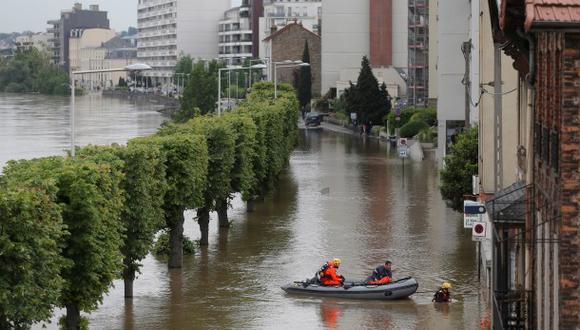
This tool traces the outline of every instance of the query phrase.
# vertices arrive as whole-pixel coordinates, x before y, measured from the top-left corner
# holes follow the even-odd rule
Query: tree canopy
[[[478,127],[473,127],[464,132],[458,134],[455,144],[451,145],[450,150],[444,160],[445,165],[441,173],[441,184],[440,188],[443,198],[450,207],[457,211],[462,211],[463,207],[464,195],[468,195],[472,193],[472,176],[478,174]]]
[[[345,98],[349,111],[357,113],[357,117],[360,122],[372,121],[375,124],[383,124],[385,118],[388,114],[391,108],[390,96],[384,83],[379,86],[378,80],[373,73],[368,59],[365,55],[362,60],[360,73],[356,85],[350,83],[350,87],[345,92]]]

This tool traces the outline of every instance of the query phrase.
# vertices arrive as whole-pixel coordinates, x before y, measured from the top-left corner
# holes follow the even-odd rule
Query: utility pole
[[[498,44],[496,44],[494,50],[494,138],[494,162],[495,166],[494,173],[494,186],[496,194],[502,189],[503,183],[503,159],[502,152],[503,154],[502,141],[502,97],[501,52]]]
[[[464,80],[465,92],[465,127],[468,128],[470,127],[470,114],[471,96],[470,98],[471,76],[470,78],[471,72],[470,68],[471,66],[471,47],[472,49],[471,41],[466,41],[468,42],[464,42],[462,47],[465,57],[465,76]]]

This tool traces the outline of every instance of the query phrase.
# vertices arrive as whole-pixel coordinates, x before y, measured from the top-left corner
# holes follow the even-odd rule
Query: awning
[[[486,206],[489,216],[494,224],[499,224],[519,226],[524,225],[525,223],[528,202],[530,198],[529,194],[527,194],[527,187],[524,183],[520,181],[496,193],[494,198],[486,202]]]

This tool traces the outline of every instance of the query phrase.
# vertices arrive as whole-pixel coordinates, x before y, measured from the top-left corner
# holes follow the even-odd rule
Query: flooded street
[[[374,141],[364,142],[355,137],[330,132],[302,131],[300,143],[291,160],[289,168],[280,180],[276,193],[257,205],[255,213],[247,214],[241,201],[235,200],[230,214],[234,224],[229,231],[217,231],[217,219],[213,219],[209,247],[186,259],[182,270],[168,270],[164,261],[150,256],[144,262],[143,274],[135,283],[135,300],[127,305],[123,298],[122,284],[119,280],[101,308],[90,316],[92,328],[99,329],[475,329],[479,327],[480,311],[484,308],[478,294],[474,245],[462,227],[461,217],[445,208],[439,194],[436,164],[432,162],[406,164],[404,178],[400,160],[384,146]],[[403,301],[355,301],[286,295],[279,285],[313,276],[322,263],[333,257],[342,257],[341,271],[347,279],[362,279],[387,258],[394,262],[395,277],[415,276],[420,284],[419,293]],[[453,284],[455,304],[435,306],[431,301],[432,293],[445,279]],[[190,213],[186,225],[186,235],[199,240],[197,226]]]
[[[376,141],[326,131],[302,130],[299,143],[274,193],[256,206],[255,212],[247,214],[242,200],[234,199],[229,215],[233,223],[230,231],[218,231],[216,218],[212,219],[209,248],[197,249],[195,256],[186,257],[182,270],[168,270],[164,260],[149,256],[143,262],[142,274],[135,282],[135,297],[131,303],[124,300],[122,281],[117,281],[99,309],[88,316],[91,329],[456,329],[477,329],[484,305],[478,290],[475,246],[463,228],[461,215],[447,209],[440,197],[435,161],[406,162],[404,170],[395,152]],[[68,147],[68,98],[21,97],[0,95],[0,164],[9,159],[59,154]],[[407,299],[399,301],[358,301],[287,295],[279,288],[283,284],[312,277],[322,263],[334,257],[343,259],[340,271],[348,281],[365,279],[374,268],[388,259],[392,261],[395,279],[413,275],[419,282],[419,292]],[[88,97],[77,103],[77,139],[81,144],[123,142],[130,137],[154,132],[163,119],[153,109],[120,100]],[[453,284],[452,294],[457,301],[449,305],[431,304],[432,293],[445,279]],[[200,237],[194,214],[188,213],[185,233],[194,240]],[[26,110],[30,102],[37,102],[37,110]],[[54,322],[46,328],[56,329]]]

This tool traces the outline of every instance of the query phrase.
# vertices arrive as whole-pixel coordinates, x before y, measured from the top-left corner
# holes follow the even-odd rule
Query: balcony
[[[493,324],[495,325],[494,329],[522,329],[532,329],[531,325],[532,321],[530,315],[533,310],[533,292],[521,290],[501,291],[495,290],[493,296]]]

